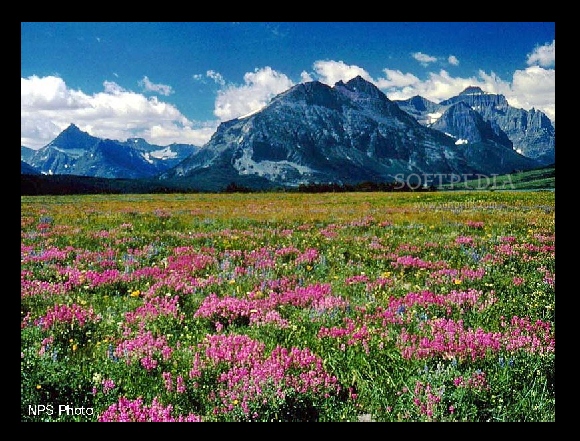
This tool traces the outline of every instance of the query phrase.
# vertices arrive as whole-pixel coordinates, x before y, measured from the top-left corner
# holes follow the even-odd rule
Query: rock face
[[[502,145],[513,150],[513,143],[503,131],[495,132],[490,122],[484,120],[481,115],[464,102],[460,101],[447,108],[443,115],[433,123],[430,127],[448,134],[458,139],[460,143],[474,143],[487,142]]]
[[[393,101],[402,109],[413,116],[421,125],[429,126],[441,117],[441,106],[418,95],[407,100],[401,101]]]
[[[465,103],[482,117],[484,121],[488,122],[498,137],[509,139],[512,143],[513,149],[527,157],[534,159],[541,165],[553,164],[555,160],[555,129],[549,118],[542,112],[535,109],[528,111],[510,106],[503,95],[486,93],[480,87],[470,86],[458,95],[436,104],[420,97],[414,97],[408,100],[395,101],[401,108],[411,114],[422,124],[435,128],[442,127],[438,122],[440,117],[453,106],[459,103]]]
[[[302,83],[276,96],[264,109],[247,117],[224,122],[205,146],[175,167],[163,173],[160,178],[195,182],[201,187],[219,182],[233,182],[246,185],[251,181],[254,185],[291,187],[307,183],[359,183],[365,181],[390,182],[405,179],[410,175],[439,174],[444,180],[454,174],[497,174],[537,167],[538,163],[515,152],[508,139],[494,133],[489,124],[464,104],[457,105],[440,124],[451,131],[449,135],[439,130],[420,124],[414,116],[403,110],[372,84],[359,76],[345,83],[340,81],[331,87],[319,82]],[[458,141],[462,136],[472,140],[468,144]],[[426,101],[422,102],[426,110],[435,109]]]

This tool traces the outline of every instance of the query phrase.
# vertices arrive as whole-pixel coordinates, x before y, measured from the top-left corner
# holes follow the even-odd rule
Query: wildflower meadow
[[[555,422],[555,193],[547,191],[458,191],[454,192],[268,193],[38,196],[21,196],[21,422],[357,422]]]

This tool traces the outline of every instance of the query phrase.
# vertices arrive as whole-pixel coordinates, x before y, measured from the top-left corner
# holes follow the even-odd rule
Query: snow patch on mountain
[[[257,109],[246,114],[242,116],[238,117],[238,119],[244,119],[257,113],[261,111],[264,107],[261,107]]]
[[[255,175],[275,181],[285,180],[290,178],[297,183],[307,183],[315,171],[309,167],[287,160],[274,161],[266,160],[256,161],[252,159],[253,149],[248,148],[243,151],[241,156],[233,161],[233,166],[242,175]]]
[[[444,132],[446,135],[450,137],[455,139],[455,145],[459,145],[468,144],[469,142],[469,140],[460,138],[458,138],[450,133],[446,132]]]
[[[435,112],[437,113],[428,113],[427,116],[427,124],[432,124],[436,122],[442,115],[444,113],[440,112]]]
[[[150,156],[157,159],[162,159],[162,160],[171,158],[175,158],[179,155],[175,152],[169,147],[167,147],[162,149],[153,151],[149,153]]]

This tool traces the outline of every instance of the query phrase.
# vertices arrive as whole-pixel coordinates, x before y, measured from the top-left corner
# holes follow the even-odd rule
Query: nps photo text
[[[36,404],[34,405],[28,405],[28,415],[31,416],[55,415],[60,416],[80,416],[78,415],[92,416],[94,412],[92,407],[86,407],[82,406],[78,407],[67,404]]]

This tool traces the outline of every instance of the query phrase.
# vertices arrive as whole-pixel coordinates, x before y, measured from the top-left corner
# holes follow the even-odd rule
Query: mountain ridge
[[[509,139],[513,144],[513,148],[520,153],[537,161],[541,165],[548,165],[555,162],[555,127],[549,118],[542,112],[533,108],[528,111],[523,109],[510,106],[504,95],[484,92],[479,86],[469,86],[457,95],[442,101],[438,104],[429,101],[429,108],[423,111],[413,99],[396,101],[402,109],[414,115],[420,123],[431,127],[452,105],[463,102],[479,113],[485,121],[489,122],[497,135]]]
[[[175,165],[198,148],[194,145],[180,144],[171,144],[167,146],[159,146],[150,144],[142,138],[129,138],[125,141],[120,141],[95,137],[79,129],[76,124],[72,123],[52,141],[40,149],[34,150],[21,146],[21,160],[44,174],[64,174],[110,178],[129,178],[134,179],[152,177]]]
[[[175,144],[163,147],[151,145],[141,138],[130,138],[125,141],[104,140],[93,137],[72,124],[46,146],[33,152],[21,145],[21,160],[45,174],[76,174],[82,176],[141,179],[158,179],[161,183],[210,190],[233,183],[257,188],[292,187],[314,182],[355,183],[365,181],[393,181],[410,175],[483,173],[494,174],[534,168],[555,157],[555,132],[551,124],[547,127],[541,112],[510,108],[505,97],[483,92],[479,87],[470,86],[456,96],[437,104],[419,96],[402,101],[391,100],[373,84],[358,76],[346,82],[339,81],[332,87],[317,81],[298,84],[274,97],[260,111],[221,123],[209,141],[203,147]],[[511,137],[502,128],[502,122],[496,113],[499,108],[519,117],[520,123],[511,128]],[[520,144],[529,140],[536,143],[526,147],[536,158],[517,152],[512,137]],[[535,128],[546,129],[541,133],[521,133],[516,130],[528,125],[528,119]]]

